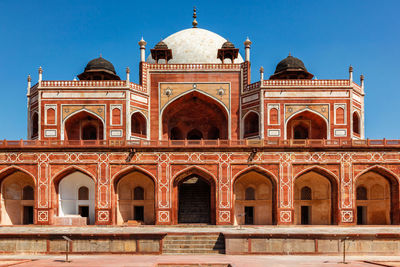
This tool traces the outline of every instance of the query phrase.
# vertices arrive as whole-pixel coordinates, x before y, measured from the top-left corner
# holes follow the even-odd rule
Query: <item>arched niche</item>
[[[210,97],[196,91],[194,91],[176,99],[165,108],[162,113],[162,135],[164,139],[178,140],[188,138],[193,131],[200,132],[201,134],[193,135],[194,139],[200,136],[204,139],[228,139],[228,115],[226,109],[218,102]]]
[[[104,140],[104,126],[102,120],[98,117],[91,113],[86,111],[81,111],[69,117],[65,122],[65,139],[70,140]]]
[[[34,223],[35,189],[35,182],[31,176],[21,171],[17,170],[10,173],[0,180],[1,184],[1,225],[13,225],[32,224]]]
[[[145,116],[141,113],[140,112],[136,112],[131,115],[131,135],[139,137],[146,137],[147,133],[147,125]]]
[[[31,138],[33,139],[38,138],[39,128],[39,124],[38,113],[36,112],[35,111],[31,118]]]
[[[294,215],[295,224],[314,225],[324,225],[337,224],[337,211],[338,187],[336,179],[328,173],[315,168],[300,175],[294,181]]]
[[[276,220],[275,216],[276,210],[276,185],[275,180],[268,175],[255,170],[251,170],[242,174],[236,178],[233,187],[234,199],[235,223],[240,225],[244,224],[267,225],[275,224]]]
[[[143,224],[155,224],[155,185],[153,179],[146,174],[140,171],[134,170],[128,173],[125,173],[116,178],[114,187],[116,199],[116,224],[121,225],[127,223],[130,221],[137,221]]]
[[[360,130],[361,126],[360,128],[360,118],[358,113],[357,112],[353,112],[352,118],[353,124],[353,133],[357,134],[355,135],[360,135],[361,131]]]
[[[290,118],[287,124],[287,139],[327,139],[328,135],[327,124],[323,117],[311,111],[306,110],[299,113]]]
[[[244,138],[259,136],[259,116],[257,113],[253,112],[250,112],[246,114],[244,118]]]
[[[80,171],[73,171],[58,179],[56,184],[58,201],[58,217],[73,217],[78,215],[87,218],[87,224],[95,224],[95,182],[91,177],[84,173]]]
[[[356,179],[355,188],[356,214],[356,222],[360,225],[383,225],[398,224],[398,201],[399,195],[397,179],[384,171],[379,171],[379,169],[375,169],[366,172]]]

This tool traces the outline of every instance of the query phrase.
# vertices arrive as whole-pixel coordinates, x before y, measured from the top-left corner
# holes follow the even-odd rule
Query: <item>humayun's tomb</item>
[[[399,190],[400,168],[400,140],[366,140],[364,121],[364,76],[357,84],[353,78],[353,68],[349,67],[349,76],[341,80],[316,80],[300,59],[290,55],[278,63],[274,73],[264,73],[262,66],[256,82],[250,79],[250,54],[252,42],[247,38],[244,42],[243,58],[237,45],[215,33],[197,27],[196,18],[192,27],[173,34],[148,49],[143,38],[140,42],[139,84],[131,82],[129,67],[123,77],[118,76],[112,63],[101,57],[91,60],[75,80],[48,80],[40,67],[37,84],[28,77],[27,96],[28,120],[28,140],[0,141],[1,226],[21,224],[78,226],[91,225],[276,225],[396,225],[400,223]]]

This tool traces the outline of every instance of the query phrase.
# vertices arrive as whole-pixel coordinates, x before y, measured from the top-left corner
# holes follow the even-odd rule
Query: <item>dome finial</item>
[[[291,56],[291,52],[289,50],[289,56],[288,54],[289,58]]]
[[[198,23],[197,22],[196,20],[197,16],[196,11],[196,7],[194,7],[193,10],[193,23],[192,21],[193,28],[197,28]]]
[[[102,58],[102,54],[100,53],[99,57]]]

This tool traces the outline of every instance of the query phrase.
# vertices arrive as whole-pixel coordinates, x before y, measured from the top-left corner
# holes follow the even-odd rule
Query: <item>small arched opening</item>
[[[31,127],[32,131],[31,134],[31,138],[34,139],[38,138],[39,124],[38,117],[38,113],[35,112],[32,117],[31,120]]]
[[[199,140],[203,139],[203,135],[202,132],[197,129],[192,129],[192,130],[188,132],[187,137],[186,139],[191,140]]]
[[[254,112],[251,112],[247,114],[244,119],[244,138],[252,137],[260,135],[259,134],[259,116],[258,114]]]
[[[359,116],[357,112],[354,112],[352,118],[353,116],[353,133],[357,135],[359,138],[360,134],[360,120]]]
[[[140,112],[136,112],[132,114],[131,119],[131,135],[139,137],[146,137],[147,133],[147,130],[146,119],[143,114],[140,113]]]

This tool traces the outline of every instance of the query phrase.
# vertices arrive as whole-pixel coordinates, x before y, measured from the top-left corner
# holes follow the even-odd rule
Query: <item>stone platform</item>
[[[73,254],[163,254],[167,253],[178,254],[242,254],[309,255],[313,254],[336,255],[342,254],[344,244],[347,254],[354,255],[400,255],[400,226],[364,226],[350,227],[328,226],[247,226],[243,227],[221,226],[148,226],[126,227],[97,226],[77,227],[43,226],[24,226],[0,227],[0,251],[4,254],[26,253],[31,254],[64,254],[68,245],[62,236],[66,236],[72,240],[69,245],[69,252]]]

